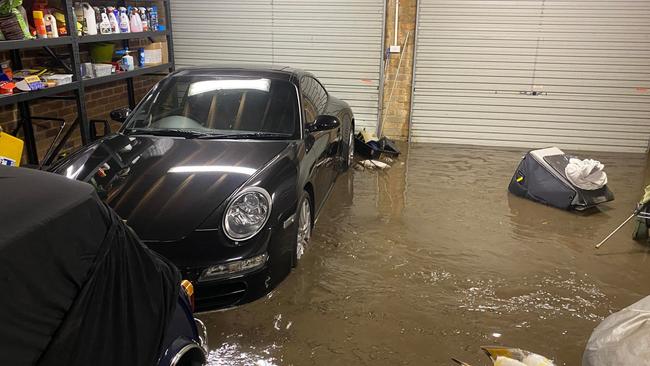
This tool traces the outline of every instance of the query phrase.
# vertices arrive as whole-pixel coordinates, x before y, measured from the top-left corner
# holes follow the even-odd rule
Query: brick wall
[[[410,108],[412,84],[412,72],[413,68],[416,12],[417,0],[399,0],[400,4],[399,15],[398,44],[402,47],[402,61],[398,76],[397,72],[400,54],[394,53],[390,55],[384,79],[384,93],[382,114],[383,128],[383,134],[393,139],[404,140],[408,139],[408,127]],[[389,47],[394,41],[395,0],[387,0],[386,11],[385,49]],[[409,31],[408,42],[404,48],[404,42]]]
[[[110,121],[109,112],[116,108],[128,106],[128,97],[126,85],[126,80],[86,88],[86,111],[89,119],[101,119]],[[32,116],[52,117],[66,119],[66,131],[76,118],[76,102],[72,100],[35,100],[30,102],[30,108]],[[33,122],[39,160],[43,158],[58,131],[59,123],[54,122],[34,120]],[[19,117],[15,104],[10,106],[0,107],[0,126],[7,132],[11,132],[16,128]],[[134,86],[137,103],[144,95],[161,77],[157,76],[142,76],[134,79]],[[32,67],[49,63],[40,51],[23,51],[23,62],[25,67]],[[78,128],[68,141],[65,150],[72,150],[82,145]],[[113,131],[119,128],[119,124],[113,122],[112,127]],[[2,59],[9,59],[9,54],[3,54]],[[22,130],[17,136],[22,136]],[[24,155],[23,162],[27,161]],[[102,131],[100,126],[97,130]]]

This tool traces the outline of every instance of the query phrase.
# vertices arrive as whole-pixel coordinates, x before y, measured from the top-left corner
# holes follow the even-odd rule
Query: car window
[[[179,129],[198,130],[202,132],[211,132],[216,131],[220,133],[239,132],[263,132],[287,134],[294,136],[299,130],[299,109],[295,86],[286,80],[232,76],[217,77],[213,76],[175,76],[170,78],[150,95],[134,113],[126,128]]]
[[[327,104],[328,99],[328,95],[325,89],[316,79],[310,78],[312,81],[314,85],[314,89],[317,97],[316,98],[316,105],[319,111],[319,114],[323,114],[325,111]]]
[[[303,95],[303,102],[305,111],[306,123],[313,122],[317,116],[324,113],[325,111],[328,96],[324,88],[320,84],[320,83],[313,78],[305,76],[301,80],[301,87]]]

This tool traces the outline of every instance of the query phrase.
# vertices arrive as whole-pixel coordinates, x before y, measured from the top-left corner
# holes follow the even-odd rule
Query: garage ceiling
[[[646,152],[650,132],[650,1],[527,0],[523,1],[420,0],[419,9],[411,135],[414,141],[502,146],[539,147],[554,145],[568,149]]]
[[[171,2],[173,17],[174,54],[177,66],[233,64],[237,65],[274,64],[302,68],[315,74],[333,95],[348,102],[354,110],[357,127],[367,127],[374,130],[378,119],[378,109],[384,13],[384,2],[380,0],[337,0],[329,1],[309,0],[237,1],[189,0],[175,0]]]

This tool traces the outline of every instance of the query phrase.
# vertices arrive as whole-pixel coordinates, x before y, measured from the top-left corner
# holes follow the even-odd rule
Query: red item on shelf
[[[12,95],[13,93],[13,89],[15,88],[15,84],[12,82],[0,82],[0,95]]]

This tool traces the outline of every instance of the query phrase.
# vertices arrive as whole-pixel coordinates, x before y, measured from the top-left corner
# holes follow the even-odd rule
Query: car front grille
[[[205,311],[219,309],[237,305],[245,295],[247,290],[247,286],[245,282],[235,282],[233,283],[216,283],[212,284],[208,283],[202,283],[197,287],[196,294],[196,311]]]

